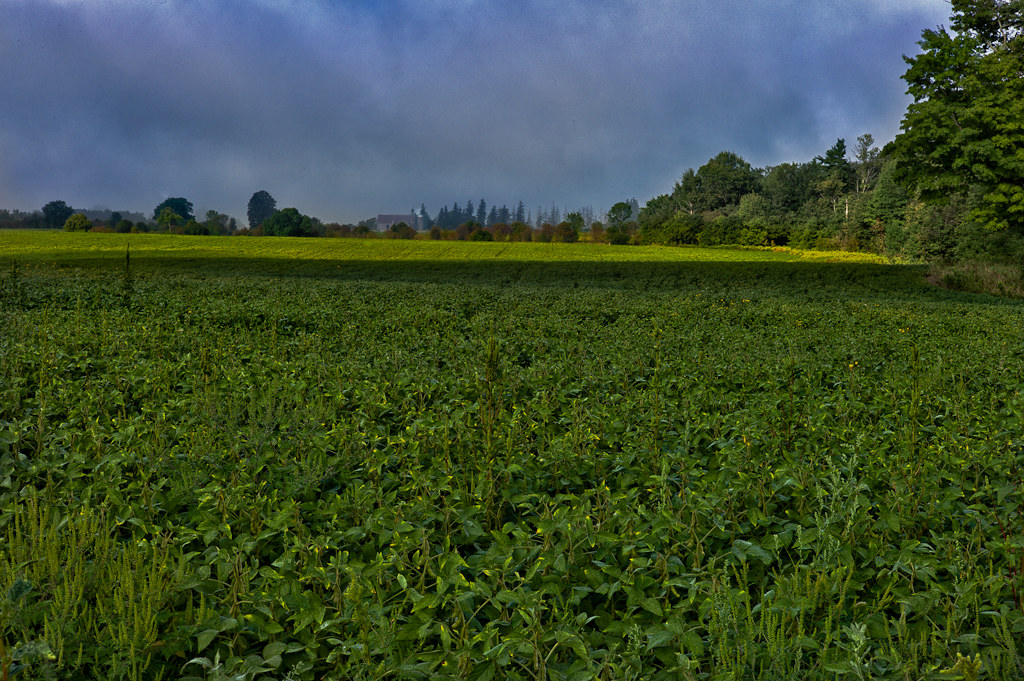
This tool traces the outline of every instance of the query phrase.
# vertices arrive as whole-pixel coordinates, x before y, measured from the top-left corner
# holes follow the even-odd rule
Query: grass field
[[[1018,679],[1024,671],[1024,303],[929,287],[925,269],[833,254],[593,246],[0,232],[0,538],[0,673],[21,666],[18,678],[395,679]]]

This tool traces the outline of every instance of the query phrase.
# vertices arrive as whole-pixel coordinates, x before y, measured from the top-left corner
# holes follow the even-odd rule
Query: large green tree
[[[42,208],[45,223],[47,227],[55,229],[63,226],[75,211],[63,201],[51,201]]]
[[[265,236],[310,236],[315,233],[312,219],[308,216],[302,214],[295,208],[286,208],[276,212],[262,222]]]
[[[903,77],[913,98],[901,124],[902,133],[894,140],[893,149],[899,161],[896,170],[898,179],[918,190],[925,201],[943,201],[955,194],[972,192],[980,196],[974,216],[990,229],[1024,228],[1024,4],[1024,0],[952,0],[951,27],[924,31],[919,44],[923,51],[915,57],[904,57],[909,67]]]
[[[183,222],[196,219],[193,210],[193,203],[182,197],[172,197],[166,199],[154,208],[153,217],[154,220],[159,220],[161,214],[165,208],[171,209]]]
[[[276,210],[276,201],[266,190],[261,190],[254,193],[248,202],[247,211],[248,222],[251,229],[255,229],[257,227],[274,214]]]
[[[741,156],[729,151],[722,151],[702,166],[695,172],[691,169],[686,171],[676,186],[672,196],[673,200],[688,212],[717,210],[732,205],[738,205],[740,198],[756,188],[760,175]]]

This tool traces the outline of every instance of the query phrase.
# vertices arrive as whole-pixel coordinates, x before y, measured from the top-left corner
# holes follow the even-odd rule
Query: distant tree
[[[607,216],[608,218],[609,228],[619,228],[629,221],[632,215],[632,206],[627,202],[620,202],[613,205],[609,210]]]
[[[434,223],[426,209],[425,204],[421,204],[419,215],[420,221],[420,229],[424,230],[428,230]]]
[[[815,185],[816,190],[821,198],[828,203],[834,215],[838,210],[838,204],[846,189],[846,185],[841,178],[839,173],[833,172],[827,175],[824,179]]]
[[[275,213],[276,209],[276,201],[266,190],[261,190],[254,193],[248,202],[247,211],[247,216],[250,229],[254,229]]]
[[[165,208],[169,208],[184,222],[195,219],[193,211],[193,204],[184,198],[180,197],[171,197],[156,206],[153,213],[153,219],[158,220],[161,213]]]
[[[63,230],[71,232],[83,232],[88,231],[93,227],[93,223],[82,213],[75,213],[68,217],[63,226]]]
[[[533,235],[533,241],[543,243],[547,243],[551,242],[555,231],[555,226],[548,222],[543,222],[540,227],[534,230]]]
[[[274,213],[262,222],[264,236],[289,236],[294,237],[314,235],[314,225],[310,217],[302,214],[295,208],[286,208]]]
[[[413,239],[416,235],[416,230],[405,222],[398,222],[390,227],[387,235],[391,238],[406,239]]]
[[[693,177],[695,184],[692,190],[693,195],[692,199],[699,210],[710,211],[738,204],[741,197],[755,189],[759,178],[758,173],[743,159],[733,152],[723,151],[699,168]]]
[[[527,221],[527,218],[525,212],[525,206],[523,201],[519,201],[517,205],[512,219],[514,223],[523,223]]]
[[[493,224],[488,228],[494,236],[494,240],[503,242],[511,240],[512,228],[511,226],[504,222],[500,222]]]
[[[218,235],[226,234],[230,232],[228,225],[229,217],[215,210],[208,210],[206,214],[206,219],[203,223],[207,229],[209,234]]]
[[[830,187],[838,188],[839,193],[844,192],[853,183],[854,175],[854,169],[846,157],[847,153],[845,139],[839,138],[835,144],[822,156],[816,157],[815,161],[823,167],[825,176],[817,183],[820,185],[825,184]]]
[[[556,225],[555,224],[551,239],[553,242],[565,243],[574,243],[578,241],[579,233],[568,221],[563,221]]]
[[[189,235],[209,235],[211,232],[207,226],[198,222],[194,219],[191,219],[185,224],[182,230],[182,234]]]
[[[62,227],[74,213],[74,210],[63,201],[51,201],[42,208],[46,227],[54,229]]]
[[[856,183],[856,191],[860,194],[866,192],[877,177],[881,167],[880,150],[874,146],[874,138],[869,132],[857,138],[857,145],[854,150]]]
[[[566,219],[557,225],[553,236],[553,240],[566,243],[573,243],[578,241],[580,233],[584,230],[585,223],[581,213],[577,212],[571,212],[566,215]]]
[[[475,216],[477,222],[483,226],[487,226],[487,205],[484,199],[482,197],[478,204]]]
[[[436,225],[432,225],[429,231],[429,239],[434,240],[440,240],[443,236],[441,228]]]
[[[524,222],[518,221],[511,224],[511,232],[509,236],[511,241],[522,242],[528,242],[532,240],[532,230],[530,226]]]
[[[760,183],[760,192],[768,202],[770,212],[773,216],[780,217],[797,212],[808,201],[814,197],[814,187],[819,171],[813,164],[784,163],[767,169]]]
[[[183,225],[185,221],[173,208],[165,205],[155,217],[157,225],[164,230],[170,230],[175,227]]]
[[[114,226],[115,231],[118,233],[130,233],[133,229],[134,225],[130,220],[124,219],[120,219]]]
[[[480,226],[478,226],[472,230],[468,236],[468,240],[473,241],[494,241],[494,235],[486,229]]]
[[[117,211],[113,211],[110,216],[108,221],[111,226],[116,226],[123,218],[122,213]]]
[[[884,232],[904,219],[907,206],[910,198],[905,188],[897,183],[894,176],[896,162],[890,160],[883,164],[876,185],[867,202],[863,215],[864,220],[876,230]]]

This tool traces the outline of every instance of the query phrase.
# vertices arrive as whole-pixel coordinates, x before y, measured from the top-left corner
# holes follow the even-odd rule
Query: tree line
[[[528,212],[522,200],[513,205],[489,205],[484,198],[444,206],[432,217],[424,205],[408,214],[415,225],[397,224],[383,236],[412,239],[419,231],[429,238],[537,241],[588,241],[620,244],[792,246],[800,248],[864,250],[927,260],[954,260],[994,253],[1024,261],[1024,18],[1024,0],[952,0],[950,27],[925,30],[919,43],[921,54],[905,58],[908,68],[903,78],[913,99],[901,121],[901,134],[880,149],[869,132],[859,136],[851,150],[843,137],[815,158],[756,169],[734,151],[722,151],[698,168],[687,169],[671,190],[640,205],[634,198],[617,203],[603,215],[588,207],[564,213],[557,205]],[[93,220],[61,201],[50,202],[39,212],[0,211],[0,226],[64,228],[68,230],[163,231],[187,234],[234,234],[304,236],[373,236],[377,230],[373,217],[356,225],[326,224],[293,208],[278,209],[273,196],[261,189],[249,201],[245,228],[226,215],[212,210],[200,221],[185,198],[172,196],[156,207],[150,221],[130,220],[115,211],[108,220]]]
[[[909,68],[902,77],[913,99],[901,123],[901,134],[880,150],[869,133],[859,137],[850,158],[844,138],[813,160],[755,169],[735,153],[723,151],[698,169],[688,169],[670,192],[648,200],[629,235],[632,242],[672,244],[787,244],[799,247],[861,249],[932,260],[958,260],[993,254],[1018,263],[1024,261],[1024,38],[1024,0],[952,0],[950,27],[925,30],[919,43],[921,54],[904,58]]]

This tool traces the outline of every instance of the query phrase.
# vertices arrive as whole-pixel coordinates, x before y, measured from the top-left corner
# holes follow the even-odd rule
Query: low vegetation
[[[833,254],[579,245],[279,239],[7,232],[0,237],[3,272],[0,349],[0,676],[13,678],[180,679],[1017,679],[1024,673],[1024,394],[1024,307],[1021,302],[931,287],[927,268]]]

